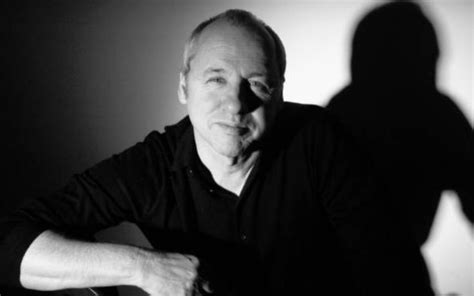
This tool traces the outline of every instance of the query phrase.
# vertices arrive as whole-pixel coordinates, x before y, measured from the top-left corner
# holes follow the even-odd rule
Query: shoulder
[[[292,137],[299,134],[311,137],[314,137],[326,133],[338,133],[342,132],[342,126],[337,119],[331,112],[320,106],[307,104],[302,104],[289,102],[285,102],[274,127],[274,133],[278,134],[279,139],[283,134],[287,137]]]
[[[192,129],[191,123],[188,116],[186,116],[177,123],[172,125],[166,126],[164,132],[154,131],[150,132],[145,138],[143,142],[145,145],[160,148],[166,150],[171,150],[175,149],[178,143],[188,134],[190,129]]]
[[[282,110],[280,112],[280,116],[282,116],[286,119],[297,118],[305,119],[304,118],[313,118],[316,116],[325,116],[322,114],[326,113],[323,107],[316,105],[308,104],[304,104],[292,102],[284,102]]]
[[[313,159],[316,155],[326,154],[334,149],[334,147],[344,133],[334,116],[322,107],[315,105],[302,104],[285,102],[264,144],[266,153],[270,159],[278,156],[276,155],[291,155],[292,158],[298,155],[307,159]]]
[[[188,116],[186,116],[175,124],[164,127],[164,132],[160,132],[155,130],[149,133],[142,142],[137,143],[134,147],[130,148],[133,150],[137,150],[139,153],[144,154],[149,158],[160,157],[160,162],[170,163],[174,157],[179,147],[181,142],[192,134],[192,126]]]
[[[171,166],[180,142],[186,135],[191,128],[191,125],[188,118],[186,117],[177,123],[166,127],[164,132],[160,132],[155,130],[150,132],[143,140],[103,161],[107,166],[120,171],[124,174],[135,174],[139,171],[155,170],[158,169],[163,172],[168,171]]]
[[[356,153],[363,153],[362,149],[357,145],[351,133],[332,112],[320,106],[291,103],[286,103],[272,133],[270,145],[274,149],[282,151],[299,151],[313,160],[320,159],[327,159],[332,155],[341,153],[345,155]]]

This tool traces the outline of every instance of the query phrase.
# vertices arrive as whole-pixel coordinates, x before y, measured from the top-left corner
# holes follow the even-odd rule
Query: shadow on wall
[[[351,82],[330,100],[327,107],[336,114],[352,133],[361,146],[371,153],[376,174],[386,196],[412,231],[414,237],[420,247],[426,242],[439,204],[441,192],[445,190],[455,190],[460,200],[464,213],[472,224],[474,220],[474,186],[471,179],[474,162],[474,137],[473,130],[461,111],[449,97],[438,90],[436,86],[436,65],[440,53],[436,33],[433,26],[416,3],[399,1],[387,3],[376,8],[363,17],[356,29],[352,43],[351,72]]]

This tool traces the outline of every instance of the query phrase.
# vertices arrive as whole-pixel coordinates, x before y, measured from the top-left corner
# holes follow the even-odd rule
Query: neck
[[[196,146],[198,155],[203,164],[208,168],[214,180],[218,185],[239,196],[248,177],[255,163],[260,155],[260,151],[254,151],[234,157],[229,157],[218,153],[206,142],[196,137]]]

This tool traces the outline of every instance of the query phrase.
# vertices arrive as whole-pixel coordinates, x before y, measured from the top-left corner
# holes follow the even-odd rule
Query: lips
[[[214,124],[219,127],[225,134],[232,135],[242,135],[248,132],[249,128],[244,125],[240,124],[227,123],[223,122],[218,122]]]

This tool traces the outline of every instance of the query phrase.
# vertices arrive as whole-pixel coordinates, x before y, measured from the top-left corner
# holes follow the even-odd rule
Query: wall
[[[22,201],[34,196],[46,194],[66,181],[69,176],[114,153],[118,152],[139,141],[150,131],[175,122],[185,114],[185,110],[177,103],[176,90],[182,47],[188,34],[197,23],[225,9],[235,7],[251,10],[274,28],[286,45],[288,62],[285,95],[286,100],[324,105],[330,97],[349,81],[349,66],[350,41],[355,26],[363,14],[382,1],[239,1],[120,1],[22,1],[9,3],[8,26],[3,28],[8,38],[4,63],[7,75],[7,90],[3,102],[7,104],[2,110],[3,166],[7,176],[3,181],[4,194],[1,199],[1,215],[17,207]],[[473,1],[434,0],[422,2],[438,33],[442,54],[438,69],[438,86],[452,97],[473,126],[474,110],[472,87],[473,75]],[[455,292],[461,295],[474,295],[472,283],[474,251],[472,229],[459,210],[454,193],[444,193],[431,238],[423,250],[432,270],[435,285],[441,294]],[[130,225],[126,225],[104,236],[111,240],[116,239],[118,233],[127,233],[129,240],[147,244]]]

